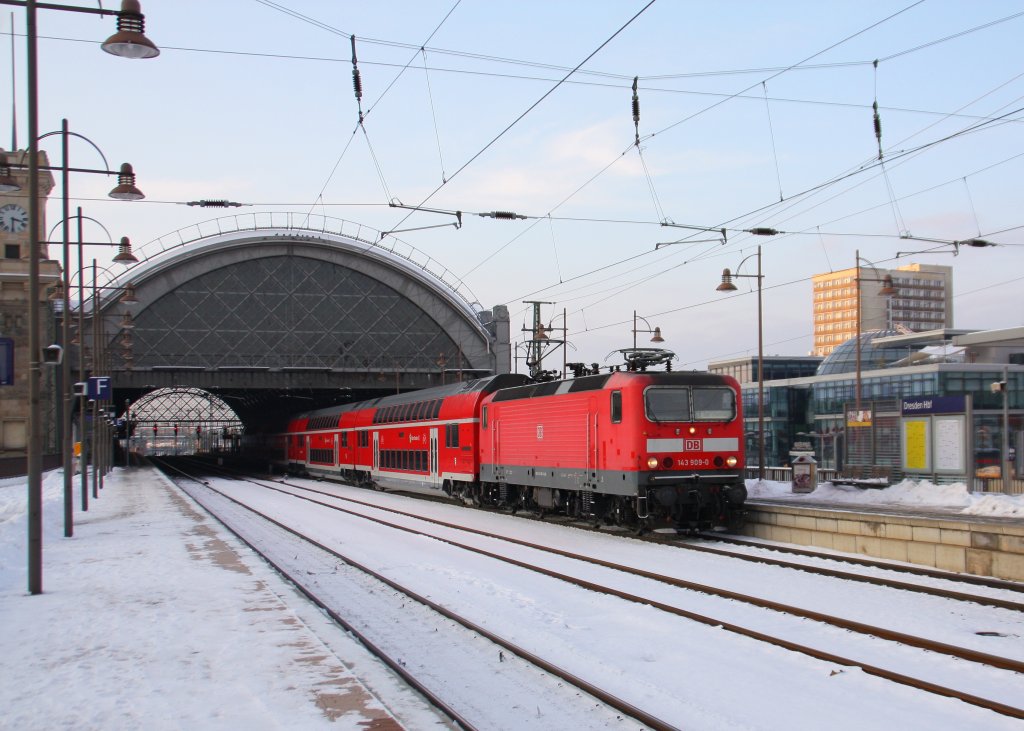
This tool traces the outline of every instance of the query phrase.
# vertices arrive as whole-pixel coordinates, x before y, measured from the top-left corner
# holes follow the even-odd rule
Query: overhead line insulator
[[[517,219],[526,220],[527,216],[508,211],[493,211],[491,212],[478,213],[477,215],[481,217],[488,217],[503,220],[513,220]]]
[[[362,86],[360,73],[357,65],[356,44],[356,38],[354,34],[350,38],[351,42],[352,56],[352,64],[353,68],[352,72],[353,88],[358,108],[359,122],[360,126],[364,120],[364,114],[361,107],[362,91]]]
[[[632,114],[635,127],[635,131],[636,135],[635,140],[635,144],[639,147],[639,133],[638,128],[640,116],[640,108],[638,94],[638,77],[634,77],[632,88],[633,93],[632,100]]]

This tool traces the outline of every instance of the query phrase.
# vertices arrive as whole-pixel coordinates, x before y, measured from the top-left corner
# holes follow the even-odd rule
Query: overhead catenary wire
[[[772,151],[779,191],[779,201],[784,200],[783,187],[782,188],[781,174],[771,114],[771,109],[767,94],[767,83],[762,81],[762,87],[764,94],[766,113],[770,137]]]
[[[558,82],[533,103],[464,163],[452,174],[448,181],[437,187],[420,202],[420,207],[430,200],[445,185],[453,179],[474,162],[555,91],[574,73],[610,43],[657,1],[650,0],[646,4],[610,36],[581,61]],[[397,225],[400,226],[413,212],[409,212]]]
[[[820,55],[896,17],[921,4],[925,0],[918,0],[910,5],[840,40],[773,75],[763,81],[767,81]],[[609,169],[622,158],[626,151],[624,150],[568,196],[564,198],[553,208],[549,212],[556,210],[578,194]],[[681,124],[722,104],[736,96],[732,95],[721,100],[664,128],[657,132],[649,134],[645,138],[651,138],[675,128]],[[466,273],[464,277],[475,271],[499,252],[505,249],[526,232],[524,231],[489,255]],[[744,93],[757,86],[753,84],[737,93]],[[636,141],[631,147],[638,145],[640,141]]]

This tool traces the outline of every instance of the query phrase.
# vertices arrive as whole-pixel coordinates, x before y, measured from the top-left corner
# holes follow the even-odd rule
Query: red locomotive
[[[577,518],[645,528],[669,525],[683,531],[730,523],[740,514],[745,500],[743,434],[739,386],[733,378],[698,372],[639,372],[623,371],[559,381],[532,383],[524,376],[508,374],[307,413],[291,420],[286,437],[288,471],[339,478],[385,489],[440,492],[477,504],[560,513]]]

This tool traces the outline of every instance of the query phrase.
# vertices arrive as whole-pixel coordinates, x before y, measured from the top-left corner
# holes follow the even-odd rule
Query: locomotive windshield
[[[735,417],[736,409],[734,392],[728,388],[717,387],[719,388],[693,388],[693,408],[695,421],[730,421]]]
[[[644,396],[647,418],[651,421],[657,422],[670,421],[690,421],[690,389],[686,387],[653,387],[645,390]]]
[[[731,389],[723,387],[652,387],[645,390],[644,394],[646,415],[649,420],[655,422],[726,421],[732,420],[736,414],[735,394]]]

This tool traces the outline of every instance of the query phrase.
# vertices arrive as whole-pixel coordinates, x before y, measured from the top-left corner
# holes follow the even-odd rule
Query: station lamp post
[[[93,221],[106,230],[97,220],[82,215],[79,207],[77,216],[73,217],[78,219],[78,248],[79,252],[77,321],[78,355],[78,379],[83,379],[85,374],[84,311],[87,299],[84,295],[85,277],[82,255],[82,245],[119,245],[119,253],[112,259],[117,263],[126,264],[138,261],[131,251],[130,241],[124,236],[119,243],[83,242],[82,237],[82,219]],[[66,467],[71,464],[71,413],[70,402],[73,395],[73,385],[70,381],[70,370],[69,359],[65,358],[64,386],[63,393],[65,400],[64,412],[65,428],[63,453]],[[123,293],[119,301],[129,306],[137,301],[132,283],[117,287],[97,287],[96,282],[97,261],[93,260],[93,284],[91,297],[94,316],[97,303],[97,290],[112,289]],[[69,278],[66,286],[59,281],[49,299],[68,303],[73,278]],[[68,527],[71,520],[68,496],[70,489],[70,470],[65,468],[65,534],[70,535]],[[83,460],[81,475],[82,491],[82,511],[88,510],[86,468]],[[80,394],[79,431],[84,439],[85,421],[84,394]],[[130,320],[130,314],[126,310],[122,324],[123,329],[134,327]],[[65,348],[75,342],[63,327]],[[65,321],[70,321],[70,310],[66,310]],[[98,372],[99,368],[94,363],[93,372]]]
[[[641,316],[640,317],[634,309],[633,314],[633,326],[632,330],[633,340],[633,349],[637,350],[637,333],[641,332],[648,333],[653,335],[650,342],[657,343],[665,342],[662,336],[660,327],[651,327],[650,323]],[[643,321],[648,329],[638,329],[637,324],[638,319]]]
[[[131,165],[125,162],[117,172],[110,170],[106,158],[98,146],[91,140],[83,135],[69,131],[67,119],[63,119],[60,131],[47,133],[40,136],[39,141],[54,135],[61,135],[62,158],[60,167],[40,166],[41,169],[60,170],[62,185],[62,231],[63,288],[62,309],[64,314],[61,325],[62,341],[66,345],[69,339],[70,291],[70,240],[69,227],[71,221],[69,195],[69,172],[83,172],[118,176],[118,185],[107,194],[113,199],[130,201],[144,198],[143,194],[135,185],[135,176]],[[61,450],[64,469],[64,536],[69,537],[73,536],[72,488],[72,477],[70,469],[72,455],[70,406],[71,402],[70,359],[63,357],[61,366],[62,400],[63,407],[60,411],[61,421]],[[104,169],[69,168],[69,139],[72,135],[89,143],[101,157]],[[126,264],[137,260],[129,252],[129,258],[114,259]],[[81,236],[79,236],[79,268],[81,268]],[[79,208],[79,222],[81,222],[81,212]]]
[[[117,16],[117,31],[100,46],[106,52],[126,58],[154,58],[160,51],[144,34],[144,20],[138,0],[123,0],[120,11],[51,3],[40,4],[33,0],[0,0],[0,4],[25,7],[26,33],[29,160],[29,239],[31,243],[29,262],[28,322],[29,336],[28,442],[26,459],[28,488],[28,587],[31,595],[42,594],[42,469],[41,450],[42,444],[40,386],[41,379],[40,314],[40,217],[38,103],[37,8],[92,14]]]
[[[861,281],[881,283],[883,286],[878,293],[887,298],[893,295],[898,291],[894,288],[892,276],[887,274],[880,278],[866,278],[861,276],[861,262],[865,263],[875,271],[879,271],[877,266],[860,256],[857,249],[856,255],[855,298],[856,314],[855,395],[855,411],[860,412],[862,403],[862,309],[863,311],[861,296],[862,292]],[[856,418],[861,419],[859,412]]]
[[[763,283],[761,246],[758,245],[756,253],[744,258],[736,268],[735,274],[727,268],[723,270],[722,280],[716,289],[721,292],[736,291],[737,287],[731,282],[735,278],[752,278],[757,280],[758,303],[757,307],[758,331],[758,439],[758,480],[763,482],[765,470],[764,396],[763,341],[762,291]],[[757,274],[738,274],[744,263],[755,256],[757,261]]]

